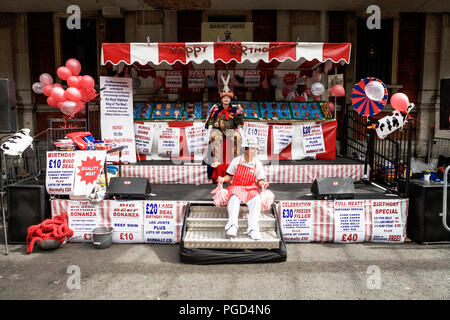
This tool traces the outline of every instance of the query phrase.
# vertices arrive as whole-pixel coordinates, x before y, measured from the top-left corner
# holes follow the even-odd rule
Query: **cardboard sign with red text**
[[[335,227],[334,238],[334,243],[349,243],[364,242],[365,236],[365,209],[364,200],[336,200],[334,203],[334,223]]]
[[[47,151],[46,185],[46,189],[49,194],[55,194],[66,195],[72,193],[74,186],[74,162],[75,152],[71,151],[64,152],[54,151]]]
[[[144,201],[144,243],[151,243],[175,244],[180,242],[186,202],[180,201]]]
[[[280,201],[278,211],[279,213],[280,223],[284,239],[289,242],[311,242],[313,235],[313,224],[314,218],[313,201],[303,201]]]
[[[166,127],[160,131],[158,142],[158,155],[162,157],[179,157],[180,153],[180,128],[174,127]]]
[[[99,210],[98,206],[90,204],[88,201],[69,201],[68,208],[68,227],[75,232],[72,237],[67,240],[70,242],[92,242],[92,230],[100,226],[100,219]]]
[[[258,152],[258,159],[263,160],[267,160],[267,152],[269,125],[265,123],[249,122],[245,122],[243,130],[245,136],[243,141],[250,137],[257,137],[259,145]]]
[[[376,242],[404,242],[405,238],[404,234],[404,230],[406,222],[402,218],[402,203],[397,201],[381,200],[372,200],[372,237],[371,241]]]
[[[153,140],[154,131],[154,127],[150,125],[148,125],[143,122],[136,122],[135,125],[135,137],[136,147],[139,153],[139,154],[146,155],[151,155]]]
[[[143,227],[143,201],[111,201],[109,212],[111,220],[111,226],[114,228],[112,238],[113,243],[143,243],[143,237],[142,231]]]

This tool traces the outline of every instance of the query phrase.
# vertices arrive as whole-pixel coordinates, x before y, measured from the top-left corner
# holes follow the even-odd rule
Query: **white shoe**
[[[249,237],[254,240],[261,240],[262,238],[262,236],[260,232],[256,230],[253,229],[249,232],[248,233]]]
[[[236,225],[232,225],[227,231],[226,235],[229,237],[236,237],[238,228]]]

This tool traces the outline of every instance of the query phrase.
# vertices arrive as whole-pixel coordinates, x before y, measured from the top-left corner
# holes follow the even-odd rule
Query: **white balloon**
[[[315,96],[319,96],[323,94],[325,90],[323,83],[317,82],[311,86],[311,93]]]
[[[366,85],[365,90],[365,92],[368,98],[375,101],[381,101],[385,94],[384,91],[384,86],[378,81],[371,81]]]
[[[38,94],[42,94],[44,85],[43,84],[39,82],[35,82],[32,86],[33,93],[34,92]]]
[[[60,109],[66,115],[70,115],[74,113],[77,109],[77,103],[72,101],[66,100],[68,101],[63,102]]]

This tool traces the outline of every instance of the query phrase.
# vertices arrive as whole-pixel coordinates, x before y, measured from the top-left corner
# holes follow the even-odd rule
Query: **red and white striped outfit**
[[[241,156],[234,175],[232,182],[227,189],[229,191],[230,197],[235,194],[242,202],[246,203],[259,194],[259,189],[256,183],[257,178],[256,169],[256,162],[249,165],[242,164],[242,156]]]

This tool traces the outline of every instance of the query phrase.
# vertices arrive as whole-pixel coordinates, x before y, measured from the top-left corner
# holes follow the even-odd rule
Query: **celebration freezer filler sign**
[[[101,109],[101,129],[102,139],[107,143],[111,143],[116,146],[127,146],[122,152],[120,160],[124,162],[135,163],[136,161],[135,136],[134,132],[133,109],[132,78],[106,77],[100,77],[100,87],[102,88],[100,105]],[[118,162],[118,152],[108,155],[108,160]]]

